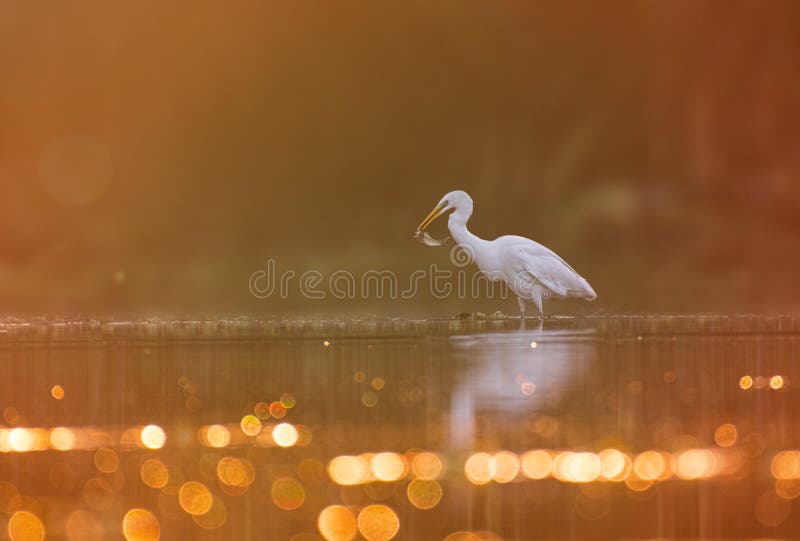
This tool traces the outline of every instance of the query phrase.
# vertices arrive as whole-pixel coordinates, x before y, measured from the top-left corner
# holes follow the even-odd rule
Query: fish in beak
[[[419,225],[417,229],[419,231],[424,231],[431,223],[448,209],[448,206],[446,202],[440,202],[423,220]]]

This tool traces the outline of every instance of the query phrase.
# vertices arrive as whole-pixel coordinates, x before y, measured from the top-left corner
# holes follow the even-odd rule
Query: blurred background
[[[471,230],[486,239],[511,233],[532,237],[558,252],[592,283],[600,298],[586,307],[552,306],[547,311],[791,311],[800,305],[795,278],[800,267],[800,3],[792,1],[438,2],[246,2],[84,2],[76,4],[5,0],[0,3],[0,300],[4,314],[106,314],[111,315],[205,313],[283,314],[352,313],[439,315],[465,310],[517,312],[515,300],[436,300],[426,293],[409,300],[354,301],[252,298],[247,279],[273,257],[279,270],[395,270],[401,278],[432,263],[450,267],[448,250],[422,247],[411,239],[417,224],[446,191],[464,188],[476,200]],[[432,227],[433,236],[445,236],[445,219]]]

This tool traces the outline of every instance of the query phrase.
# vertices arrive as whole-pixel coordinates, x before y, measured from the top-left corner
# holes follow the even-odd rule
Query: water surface
[[[487,540],[492,539],[726,538],[793,537],[800,534],[800,513],[794,500],[800,493],[800,374],[797,365],[800,322],[790,317],[665,317],[550,318],[543,324],[513,320],[386,320],[276,321],[23,322],[0,325],[0,409],[4,410],[0,438],[0,537],[63,539],[137,539],[281,539],[298,541],[333,539]]]

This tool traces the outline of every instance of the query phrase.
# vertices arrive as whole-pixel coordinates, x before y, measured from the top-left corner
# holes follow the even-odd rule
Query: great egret
[[[520,236],[508,235],[490,241],[479,238],[467,229],[466,224],[473,211],[473,201],[465,191],[457,190],[446,194],[419,225],[415,238],[428,245],[433,245],[424,230],[437,218],[453,208],[448,220],[448,228],[453,240],[471,256],[479,268],[491,281],[505,281],[509,288],[518,298],[520,317],[524,319],[527,300],[535,304],[540,318],[544,317],[542,303],[544,298],[578,298],[591,301],[597,297],[589,283],[558,255],[541,244]]]

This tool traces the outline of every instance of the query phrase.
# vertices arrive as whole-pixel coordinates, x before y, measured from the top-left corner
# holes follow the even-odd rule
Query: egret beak
[[[446,203],[442,202],[437,205],[426,217],[419,225],[417,229],[421,231],[425,229],[437,218],[446,211],[448,207]]]

